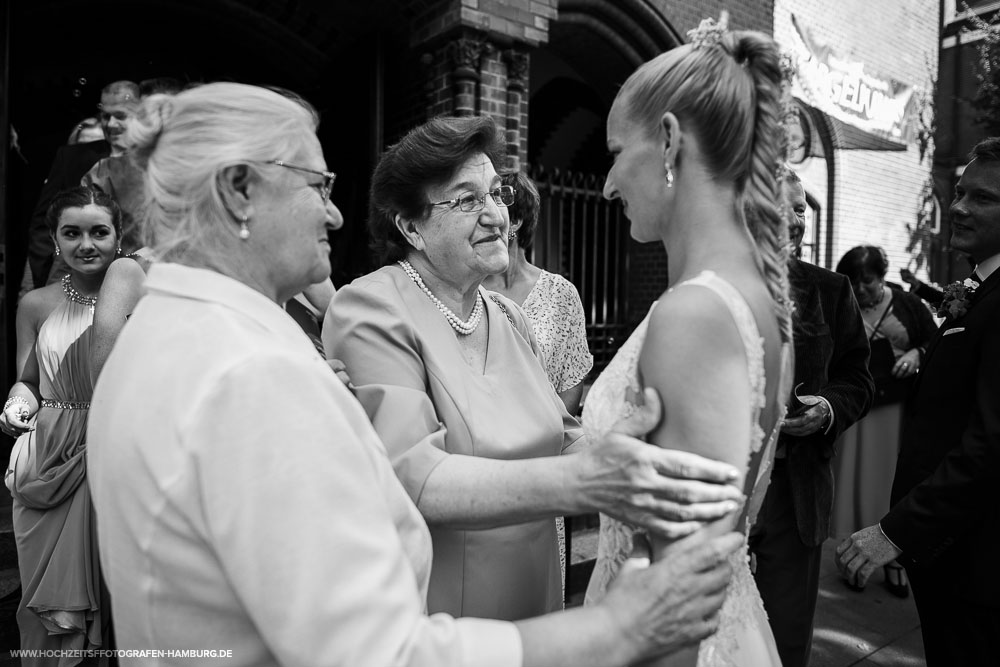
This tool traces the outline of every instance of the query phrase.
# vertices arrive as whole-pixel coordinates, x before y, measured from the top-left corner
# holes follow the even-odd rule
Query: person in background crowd
[[[837,272],[849,277],[860,306],[871,351],[869,369],[875,383],[875,398],[870,413],[855,426],[843,433],[839,444],[834,499],[833,532],[837,535],[848,535],[876,521],[889,507],[889,481],[895,468],[900,439],[902,403],[922,365],[927,346],[935,330],[933,318],[925,304],[915,295],[887,286],[884,281],[888,268],[888,261],[882,249],[874,246],[857,246],[846,253],[837,264]],[[905,572],[898,563],[885,563],[885,583],[890,592],[900,597],[910,594]],[[848,579],[849,586],[859,590],[864,582]]]
[[[67,141],[67,145],[73,145],[83,143],[87,143],[104,140],[104,136],[99,119],[95,117],[88,117],[80,121],[74,128],[70,134]]]
[[[530,323],[541,351],[546,373],[571,415],[578,415],[583,389],[583,383],[593,365],[593,359],[588,346],[584,311],[577,288],[565,278],[539,268],[527,260],[526,253],[532,249],[540,208],[540,194],[531,179],[521,171],[502,175],[502,183],[514,189],[514,202],[507,208],[511,223],[508,234],[510,262],[505,272],[489,276],[484,281],[484,286],[509,298],[522,308]]]
[[[863,584],[876,568],[897,558],[911,577],[928,667],[994,664],[1000,627],[1000,581],[995,577],[996,555],[1000,550],[1000,505],[995,497],[1000,476],[1000,284],[1000,147],[1000,137],[991,137],[976,145],[957,184],[951,208],[951,248],[968,255],[976,266],[971,278],[977,285],[971,293],[960,297],[951,290],[944,305],[949,313],[929,344],[917,384],[905,405],[900,453],[892,486],[891,509],[878,522],[853,534],[837,547],[838,565],[846,576]]]
[[[91,369],[95,383],[118,335],[142,296],[142,286],[152,261],[150,246],[155,241],[146,238],[147,244],[112,263],[107,272],[95,311]],[[102,159],[84,178],[84,182],[90,182],[99,189],[117,194],[128,203],[123,208],[123,220],[128,223],[132,245],[142,245],[145,190],[143,173],[127,153]],[[286,310],[303,329],[321,353],[320,320],[335,290],[331,280],[328,278],[286,302]],[[182,90],[182,84],[174,78],[162,77],[142,81],[139,86],[143,98],[155,94],[174,95]]]
[[[868,368],[869,347],[864,325],[850,282],[845,276],[796,259],[805,227],[806,200],[802,183],[793,170],[783,166],[778,172],[784,212],[788,220],[792,252],[788,264],[790,292],[795,307],[792,319],[795,349],[795,393],[781,431],[769,487],[748,543],[755,562],[754,574],[784,667],[806,667],[809,659],[818,591],[822,546],[830,532],[834,484],[833,467],[834,443],[841,433],[868,413],[875,389]]]
[[[121,245],[126,255],[141,249],[143,245],[138,224],[144,217],[145,198],[142,170],[134,164],[123,138],[117,138],[116,143],[120,149],[101,159],[82,177],[81,184],[95,188],[114,196],[123,212],[123,237]],[[173,94],[181,90],[180,82],[171,78],[145,79],[139,86],[140,100],[151,94]],[[120,119],[121,114],[114,114],[109,122],[109,131],[118,133],[116,137],[121,137],[128,119]]]
[[[562,276],[540,269],[527,260],[526,253],[532,248],[540,207],[540,197],[537,189],[529,177],[521,172],[502,175],[502,183],[514,189],[514,199],[507,210],[510,221],[508,241],[510,261],[505,272],[486,277],[482,285],[510,299],[522,308],[531,326],[541,353],[543,364],[550,381],[571,415],[578,415],[584,382],[593,365],[593,359],[588,346],[585,317],[579,294],[574,285]],[[566,545],[564,517],[556,517],[556,524],[562,582],[566,581]]]
[[[109,649],[110,613],[97,557],[97,537],[86,470],[88,444],[86,429],[92,389],[89,354],[95,299],[109,265],[116,255],[121,229],[121,215],[115,201],[107,195],[78,186],[54,196],[47,217],[57,253],[64,258],[68,272],[61,282],[31,291],[22,300],[17,311],[17,347],[18,381],[10,390],[0,422],[3,432],[18,438],[5,480],[13,498],[13,521],[22,586],[22,597],[17,613],[22,649],[55,650]],[[53,665],[50,656],[21,656],[21,665]],[[81,662],[82,656],[59,659],[60,664],[71,665]]]
[[[742,510],[705,526],[705,536],[732,530],[747,533],[754,520],[768,484],[774,448],[791,384],[792,340],[787,278],[787,224],[777,209],[778,189],[774,176],[782,143],[780,123],[781,69],[777,44],[759,32],[732,32],[708,19],[690,34],[692,40],[645,63],[625,82],[615,98],[607,122],[607,146],[614,160],[603,189],[606,199],[620,199],[636,242],[661,242],[669,259],[668,288],[592,386],[584,405],[583,419],[589,433],[600,434],[638,404],[637,388],[654,387],[663,397],[665,420],[651,435],[651,442],[663,447],[679,448],[732,463],[741,469],[741,486],[748,499]],[[722,610],[718,632],[698,646],[668,657],[656,665],[751,665],[762,667],[781,665],[774,640],[743,549],[733,557],[734,579]],[[597,560],[584,603],[592,604],[612,595],[622,564],[644,536],[632,526],[602,515]],[[662,560],[672,540],[652,535],[652,560]]]
[[[672,481],[648,466],[656,456],[659,470],[670,471],[677,461],[674,454],[637,441],[626,444],[606,439],[588,443],[577,420],[569,415],[539,362],[537,341],[520,308],[513,301],[481,288],[485,276],[505,271],[509,260],[507,207],[515,200],[511,186],[503,186],[495,166],[502,164],[502,135],[489,117],[438,117],[412,130],[382,156],[372,178],[369,225],[382,268],[337,290],[322,327],[326,356],[342,360],[406,490],[430,526],[435,548],[427,609],[459,616],[519,620],[563,607],[554,516],[602,510],[662,531],[671,515]],[[651,497],[633,495],[636,488],[645,488]]]
[[[425,613],[432,552],[428,527],[400,483],[363,409],[279,305],[330,274],[328,231],[343,221],[330,199],[334,175],[327,170],[316,133],[317,113],[303,101],[262,87],[214,82],[170,96],[151,96],[132,131],[137,157],[144,166],[158,261],[150,268],[144,296],[108,359],[93,398],[88,461],[108,582],[115,604],[116,635],[121,646],[232,650],[227,665],[474,666],[625,666],[678,648],[711,633],[730,571],[727,560],[742,541],[734,534],[676,545],[665,561],[625,576],[603,605],[513,623]],[[729,479],[731,466],[684,457],[693,474],[715,483]],[[656,422],[657,410],[643,410],[620,428],[640,433]],[[724,483],[683,485],[688,493],[701,487],[713,501],[728,497]],[[620,449],[634,446],[622,435],[610,438]]]
[[[132,81],[115,81],[102,90],[99,117],[105,140],[62,146],[57,152],[29,222],[28,260],[21,295],[32,289],[60,281],[66,272],[61,260],[55,262],[54,245],[46,220],[48,207],[56,193],[80,185],[83,177],[92,166],[107,155],[117,155],[124,152],[122,132],[128,120],[134,112],[139,96],[138,86]]]

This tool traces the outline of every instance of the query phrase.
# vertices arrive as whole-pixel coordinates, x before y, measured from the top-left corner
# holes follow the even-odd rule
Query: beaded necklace
[[[68,274],[62,278],[62,288],[69,301],[90,307],[93,314],[97,300],[97,296],[85,296],[76,290],[72,285],[71,276]]]
[[[425,284],[417,272],[407,260],[400,260],[398,263],[407,275],[428,297],[445,317],[452,328],[460,335],[467,336],[476,330],[481,319],[483,311],[483,300],[481,294],[477,293],[476,302],[471,315],[468,321],[463,321],[449,308],[435,296]]]

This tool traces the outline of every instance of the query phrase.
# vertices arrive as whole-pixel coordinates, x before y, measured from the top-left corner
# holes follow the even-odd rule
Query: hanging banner
[[[846,123],[896,141],[910,141],[910,117],[915,110],[914,87],[891,79],[881,79],[866,73],[864,63],[842,59],[831,47],[818,43],[793,14],[791,20],[794,27],[792,43],[786,45],[797,65],[797,75],[793,83],[792,94],[805,102]]]

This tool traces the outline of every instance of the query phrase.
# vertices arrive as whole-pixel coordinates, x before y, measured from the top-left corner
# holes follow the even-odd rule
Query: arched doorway
[[[618,203],[604,201],[601,191],[609,164],[605,142],[605,121],[620,84],[641,64],[683,41],[663,16],[641,0],[614,3],[595,0],[566,0],[559,4],[559,18],[551,24],[549,44],[531,51],[528,160],[543,197],[542,219],[537,234],[534,260],[545,269],[566,275],[580,290],[588,325],[588,339],[595,358],[594,375],[601,370],[666,285],[666,257],[660,244],[640,245],[630,241],[627,222]]]

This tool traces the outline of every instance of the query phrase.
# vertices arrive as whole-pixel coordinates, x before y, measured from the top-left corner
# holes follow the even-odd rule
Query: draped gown
[[[23,596],[17,614],[22,649],[62,650],[108,648],[106,634],[110,616],[100,574],[95,518],[86,477],[86,427],[93,386],[90,370],[90,345],[93,317],[92,307],[66,298],[46,319],[39,330],[35,350],[39,366],[41,405],[35,419],[35,430],[21,436],[17,454],[6,480],[13,497],[13,519]],[[58,664],[52,659],[22,658],[22,665]],[[57,660],[60,667],[76,664],[81,658],[64,657]]]
[[[734,574],[720,614],[718,631],[700,644],[697,667],[780,667],[780,660],[762,601],[749,566],[747,547],[745,543],[730,559]],[[752,312],[740,293],[730,284],[712,272],[707,271],[671,289],[696,285],[711,290],[726,304],[740,333],[745,348],[752,400],[750,455],[747,465],[745,493],[748,499],[736,529],[747,533],[761,505],[770,477],[774,451],[781,420],[777,419],[766,434],[759,422],[761,411],[766,407],[764,347]],[[650,319],[648,314],[595,382],[584,405],[583,424],[590,437],[599,437],[608,431],[618,420],[631,414],[636,408],[634,401],[641,393],[638,363]],[[595,568],[586,593],[585,604],[594,604],[602,598],[631,552],[635,528],[601,514],[601,524]],[[777,396],[786,395],[790,374],[789,358],[790,349],[787,343],[782,350],[782,378]]]

